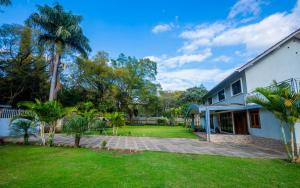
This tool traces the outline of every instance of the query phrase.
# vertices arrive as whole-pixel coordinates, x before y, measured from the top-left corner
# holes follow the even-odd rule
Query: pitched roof
[[[257,62],[279,48],[288,41],[294,37],[300,40],[300,28],[298,29],[287,36],[269,48],[251,60],[237,69],[231,74],[224,79],[211,89],[204,97],[206,97],[211,94],[213,90],[214,90],[224,82],[233,76],[243,71],[249,67],[252,66],[257,63]]]

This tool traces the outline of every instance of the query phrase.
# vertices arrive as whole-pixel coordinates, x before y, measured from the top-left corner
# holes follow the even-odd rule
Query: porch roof
[[[212,111],[221,110],[219,111],[234,110],[242,110],[253,109],[260,108],[262,107],[256,104],[245,104],[247,105],[241,104],[215,104],[213,105],[203,105],[199,106],[199,112]]]

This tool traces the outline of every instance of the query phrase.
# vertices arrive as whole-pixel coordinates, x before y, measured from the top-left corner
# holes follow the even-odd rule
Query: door
[[[250,134],[248,133],[247,118],[247,112],[245,111],[239,111],[237,112],[233,112],[234,120],[235,134]]]

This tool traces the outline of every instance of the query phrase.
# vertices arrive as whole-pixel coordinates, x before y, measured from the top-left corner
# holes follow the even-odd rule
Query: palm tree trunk
[[[290,142],[291,146],[292,160],[293,162],[295,159],[295,153],[294,138],[294,125],[290,125]]]
[[[283,139],[282,139],[284,143],[285,148],[289,159],[293,158],[292,157],[288,144],[286,138],[284,128],[282,124],[283,123],[280,124],[282,136]]]
[[[60,56],[57,52],[54,56],[53,67],[51,78],[50,92],[49,95],[49,101],[53,101],[56,97],[56,88],[58,72],[59,62]]]
[[[80,145],[80,135],[77,135],[76,133],[75,138],[75,147],[79,147]]]
[[[24,132],[25,132],[24,137],[24,145],[28,145],[29,143],[29,138],[28,129],[25,129]]]
[[[47,144],[46,143],[45,135],[45,131],[44,127],[45,129],[45,124],[43,123],[41,123],[40,128],[40,135],[42,142],[43,145]]]

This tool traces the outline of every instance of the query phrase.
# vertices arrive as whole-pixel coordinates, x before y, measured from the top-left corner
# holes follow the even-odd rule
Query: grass
[[[66,148],[53,148],[34,146],[5,145],[0,147],[0,187],[170,187],[174,188],[179,187],[266,187],[300,187],[300,165],[291,164],[282,160],[252,159],[229,157],[202,155],[180,154],[173,153],[155,152],[132,153],[128,154],[115,151],[97,151],[81,148],[82,149]]]
[[[151,137],[170,138],[196,138],[198,137],[189,130],[188,129],[181,126],[151,126],[147,125],[145,126],[124,126],[119,128],[118,131],[118,135],[123,136],[128,136],[147,137]],[[111,128],[107,129],[107,135],[112,135],[112,129]],[[95,132],[91,132],[93,133],[88,133],[91,134],[95,134]]]

